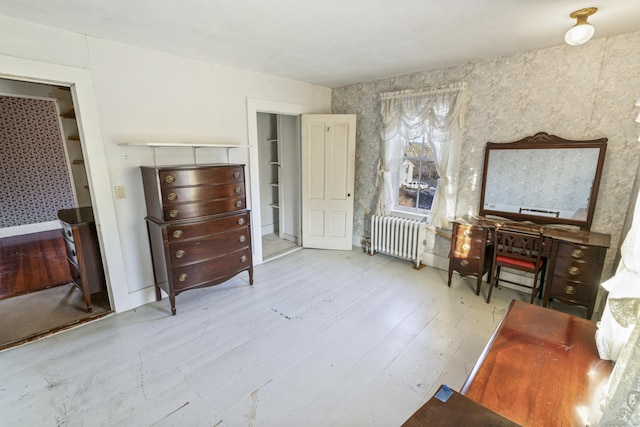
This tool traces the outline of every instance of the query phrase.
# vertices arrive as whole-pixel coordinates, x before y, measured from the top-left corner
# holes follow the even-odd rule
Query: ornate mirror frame
[[[557,136],[540,132],[532,136],[526,137],[518,141],[506,143],[487,143],[485,149],[479,215],[484,216],[496,216],[508,219],[538,223],[575,225],[584,230],[590,230],[598,194],[608,138],[581,141],[564,139]]]

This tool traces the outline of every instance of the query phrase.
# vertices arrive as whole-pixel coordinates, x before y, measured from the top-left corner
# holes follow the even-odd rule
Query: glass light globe
[[[572,45],[580,45],[586,42],[591,39],[594,34],[595,30],[593,26],[587,23],[588,24],[579,24],[574,26],[568,30],[565,36],[565,40],[567,44]]]

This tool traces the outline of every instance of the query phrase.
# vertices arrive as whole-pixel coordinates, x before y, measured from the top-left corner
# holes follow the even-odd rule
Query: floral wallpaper
[[[611,247],[608,252],[603,279],[610,274],[614,258],[621,242],[621,234],[640,157],[635,102],[640,96],[640,31],[607,38],[594,39],[582,46],[560,46],[407,75],[335,88],[332,94],[332,113],[357,113],[356,183],[354,221],[354,235],[367,236],[369,231],[368,214],[374,210],[377,195],[376,168],[381,151],[380,93],[385,92],[439,86],[462,81],[467,82],[469,90],[469,106],[466,116],[460,169],[457,208],[457,215],[478,214],[484,145],[488,142],[511,142],[539,132],[545,132],[567,139],[594,139],[604,137],[609,139],[603,174],[592,230],[612,235]],[[435,246],[429,249],[436,255],[446,258],[450,241],[437,236]]]
[[[2,185],[0,200],[0,228],[57,220],[57,210],[74,207],[74,197],[69,176],[56,105],[53,100],[0,96],[0,181]]]

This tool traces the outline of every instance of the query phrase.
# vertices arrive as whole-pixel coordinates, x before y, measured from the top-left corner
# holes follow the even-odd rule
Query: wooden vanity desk
[[[599,358],[595,342],[596,325],[588,320],[514,300],[461,390],[463,395],[518,424],[525,426],[571,426],[586,425],[586,418],[596,403],[598,388],[606,384],[613,368],[611,362]]]
[[[543,255],[547,260],[547,276],[545,283],[543,304],[546,308],[551,300],[558,300],[566,304],[582,306],[587,309],[587,318],[591,319],[594,309],[606,253],[610,243],[610,235],[582,230],[572,230],[542,225],[513,221],[508,221],[479,217],[464,217],[454,222],[450,255],[449,281],[454,270],[463,276],[478,276],[478,290],[483,274],[490,270],[487,266],[487,258],[491,256],[486,249],[492,245],[495,226],[497,222],[516,228],[526,229],[530,227],[538,229],[542,226],[545,239],[545,248]]]

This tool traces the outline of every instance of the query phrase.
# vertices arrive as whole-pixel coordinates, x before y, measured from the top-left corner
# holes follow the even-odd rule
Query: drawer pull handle
[[[239,237],[239,241],[241,242],[245,242],[246,240],[246,236],[242,235]]]
[[[239,218],[237,222],[240,226],[241,225],[245,224],[245,219],[243,218]]]
[[[571,286],[565,286],[563,289],[564,293],[568,295],[572,295],[576,294],[577,291],[575,287]]]
[[[247,261],[247,257],[246,255],[242,255],[240,259],[241,262],[243,263]]]
[[[468,266],[469,265],[469,261],[467,260],[461,260],[460,265],[464,267]]]
[[[169,217],[174,218],[178,216],[179,214],[178,210],[172,210],[170,211],[169,212]]]
[[[180,259],[180,258],[184,257],[185,253],[185,251],[183,250],[178,250],[175,255],[175,257]]]
[[[168,194],[167,198],[169,201],[173,201],[177,199],[177,194],[172,192]]]
[[[183,231],[181,230],[175,230],[172,234],[174,238],[181,238],[183,235]]]
[[[462,248],[464,251],[468,251],[471,247],[470,244],[464,244],[463,243]]]
[[[240,206],[241,208],[243,204],[242,201],[239,200],[235,202],[235,206],[239,208]]]
[[[164,180],[165,180],[166,183],[174,183],[175,181],[175,176],[171,175],[167,175],[169,176],[166,176]]]
[[[66,233],[68,237],[72,237],[72,231],[70,230],[66,230]]]
[[[240,173],[239,171],[235,171],[233,174],[233,177],[237,179],[238,178],[239,178],[241,174]]]
[[[576,276],[580,275],[581,272],[579,268],[575,266],[572,266],[567,269],[568,274],[572,276]]]
[[[71,252],[72,256],[74,257],[78,256],[77,255],[76,251],[72,249]]]
[[[183,282],[187,279],[188,275],[185,273],[183,273],[178,276],[178,281]]]
[[[235,193],[239,194],[241,192],[241,188],[242,187],[238,186],[237,187],[236,186],[234,190],[235,192]]]
[[[578,249],[575,249],[571,252],[571,256],[574,258],[579,259],[584,257],[584,253],[582,250]]]
[[[472,235],[472,231],[468,229],[466,229],[463,233],[464,236],[468,236],[467,237]]]

